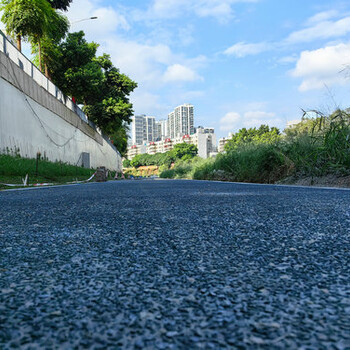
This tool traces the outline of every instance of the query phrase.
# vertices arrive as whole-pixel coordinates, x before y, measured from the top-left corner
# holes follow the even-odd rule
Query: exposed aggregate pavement
[[[350,349],[350,191],[189,181],[145,181],[114,182],[0,193],[0,348],[47,349],[237,349]]]

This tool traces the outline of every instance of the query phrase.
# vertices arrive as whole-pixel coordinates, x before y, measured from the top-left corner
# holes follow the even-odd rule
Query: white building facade
[[[151,116],[142,115],[132,116],[131,129],[131,145],[142,145],[148,142],[156,141],[157,133],[156,122],[155,117]]]
[[[167,137],[168,139],[168,121],[166,120],[160,120],[155,122],[156,124],[156,133],[154,142],[155,141],[161,141],[166,139]]]
[[[175,108],[175,110],[168,115],[168,136],[173,139],[179,137],[186,135],[190,135],[194,134],[194,109],[193,105],[189,104],[184,104]]]
[[[194,144],[198,149],[198,156],[205,159],[209,157],[217,152],[216,140],[216,136],[213,128],[206,128],[198,127],[196,133],[191,135],[187,134],[180,137],[172,138],[166,138],[163,140],[154,142],[154,141],[149,142],[146,146],[134,146],[129,147],[128,152],[128,159],[132,159],[135,155],[143,153],[152,154],[160,153],[164,153],[173,149],[176,144],[183,143]]]
[[[151,116],[145,116],[144,119],[144,142],[150,142],[155,141],[156,135],[157,135],[156,128],[156,122],[155,117]]]
[[[220,138],[218,144],[218,152],[220,153],[225,152],[225,146],[232,138],[233,134],[231,133],[229,133],[227,138],[223,137],[225,138]]]
[[[131,128],[131,139],[132,145],[142,145],[144,137],[144,121],[145,115],[137,115],[139,116],[134,116],[132,117]]]

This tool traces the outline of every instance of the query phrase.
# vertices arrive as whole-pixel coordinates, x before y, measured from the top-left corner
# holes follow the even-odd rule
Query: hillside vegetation
[[[239,130],[225,146],[225,153],[220,154],[214,159],[201,160],[196,157],[191,159],[185,160],[180,159],[176,161],[174,167],[161,172],[160,177],[167,178],[182,178],[260,183],[275,183],[287,179],[291,180],[306,177],[315,177],[326,176],[330,174],[337,176],[345,176],[350,174],[350,116],[349,111],[338,110],[332,114],[327,116],[315,112],[316,118],[308,118],[306,113],[301,122],[293,128],[287,129],[283,135],[277,128],[273,128],[263,125],[259,128],[243,129]]]

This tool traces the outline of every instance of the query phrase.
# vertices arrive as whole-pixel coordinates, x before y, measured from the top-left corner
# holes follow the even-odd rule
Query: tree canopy
[[[73,33],[69,33],[64,41],[58,45],[53,47],[52,55],[56,58],[49,63],[49,70],[54,83],[66,94],[75,97],[77,103],[81,103],[86,105],[88,100],[94,99],[98,93],[99,86],[103,78],[103,73],[99,64],[95,59],[97,49],[99,45],[93,42],[89,43],[85,40],[83,31]]]
[[[225,151],[229,151],[234,149],[245,144],[256,143],[264,143],[271,144],[276,142],[281,139],[281,134],[278,128],[274,127],[270,127],[267,125],[262,125],[258,128],[250,128],[248,129],[244,128],[240,129],[237,133],[235,133],[225,146]]]
[[[17,38],[18,49],[21,50],[21,37],[38,42],[40,47],[40,39],[44,34],[50,30],[50,17],[55,16],[55,11],[46,0],[2,0],[1,3],[0,9],[3,13],[1,20],[5,24],[6,30],[9,34]]]
[[[170,165],[176,160],[170,150],[169,152],[163,153],[157,153],[153,155],[147,154],[139,154],[134,157],[130,162],[130,165],[136,168],[142,166],[146,166],[153,165],[160,166],[164,165],[168,167],[172,166]]]
[[[134,167],[153,165],[170,167],[172,163],[179,161],[184,161],[196,157],[198,150],[197,146],[191,144],[183,143],[179,143],[181,144],[176,144],[172,150],[164,153],[157,153],[153,155],[147,154],[141,154],[137,155],[130,161],[130,165]]]
[[[54,9],[58,9],[60,10],[67,11],[69,7],[72,0],[47,0]]]
[[[176,144],[171,152],[172,152],[175,158],[180,159],[190,159],[196,156],[198,152],[198,147],[192,144],[182,143],[178,143],[180,144]]]
[[[54,56],[51,56],[51,51],[53,51],[53,45],[58,43],[67,33],[69,26],[68,19],[63,15],[52,8],[47,0],[1,0],[1,4],[0,8],[3,12],[2,20],[6,27],[6,31],[11,35],[17,37],[17,47],[21,51],[21,41],[22,37],[26,40],[30,41],[32,45],[32,51],[37,54],[37,63],[41,71],[43,67],[42,62],[47,66],[47,62],[53,59]]]
[[[98,85],[98,90],[96,94],[88,98],[84,107],[84,111],[88,114],[89,118],[108,134],[112,134],[115,130],[120,128],[124,122],[128,124],[131,122],[131,117],[133,113],[132,105],[129,100],[129,95],[137,86],[137,84],[124,74],[120,73],[119,69],[113,66],[109,55],[104,54],[104,55],[96,58],[93,62],[98,64],[103,76]]]
[[[127,124],[128,123],[123,123],[122,127],[119,128],[110,133],[109,136],[115,146],[123,157],[126,156],[128,144],[128,137],[127,133],[129,128]]]
[[[131,117],[133,113],[132,105],[129,100],[129,95],[138,85],[124,74],[121,73],[113,64],[109,55],[104,54],[98,57],[96,55],[98,44],[91,42],[87,42],[84,36],[84,31],[73,33],[69,33],[64,40],[59,45],[55,45],[52,54],[56,58],[49,63],[49,70],[54,83],[66,94],[75,98],[76,102],[84,105],[83,109],[87,116],[92,121],[113,140],[115,144],[121,153],[125,153],[127,146],[127,139],[126,130],[127,126],[131,121]]]
[[[40,67],[41,71],[43,65],[45,69],[45,75],[51,79],[51,71],[48,67],[57,64],[58,56],[57,50],[57,46],[65,36],[69,29],[69,22],[66,16],[57,11],[53,11],[53,14],[48,18],[49,24],[47,30],[44,34],[40,39],[40,42],[36,40],[31,40],[32,48],[32,53],[35,55],[34,62]],[[39,42],[41,46],[39,46]]]

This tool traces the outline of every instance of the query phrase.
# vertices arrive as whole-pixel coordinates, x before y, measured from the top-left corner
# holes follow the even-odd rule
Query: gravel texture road
[[[272,349],[350,349],[350,191],[189,181],[140,180],[91,184],[0,193],[0,348],[45,349]]]

